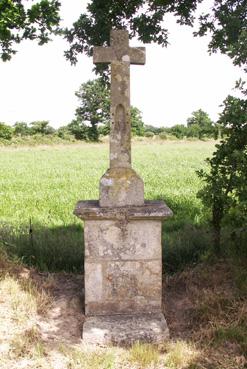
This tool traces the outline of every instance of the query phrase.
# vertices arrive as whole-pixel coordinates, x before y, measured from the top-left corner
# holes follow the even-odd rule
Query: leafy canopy
[[[13,0],[0,0],[0,55],[3,61],[11,59],[11,56],[16,53],[14,46],[24,40],[38,40],[40,46],[49,41],[49,35],[55,32],[60,20],[59,14],[60,2],[56,0],[41,0],[32,5],[31,5],[29,1]]]
[[[207,4],[207,0],[92,0],[88,2],[87,11],[79,16],[71,28],[59,29],[60,18],[59,14],[60,4],[58,0],[40,0],[31,5],[28,0],[0,0],[0,55],[3,60],[9,60],[16,51],[14,45],[26,39],[32,40],[37,39],[40,45],[46,43],[52,33],[60,33],[71,45],[65,53],[67,59],[72,63],[76,63],[79,54],[85,53],[91,57],[93,45],[109,45],[110,28],[120,28],[124,27],[130,31],[130,38],[136,37],[144,43],[154,42],[163,46],[168,46],[168,31],[165,20],[165,14],[173,14],[179,24],[183,25],[194,26],[197,19],[199,24],[193,35],[197,36],[212,35],[209,44],[209,53],[218,51],[231,57],[234,64],[247,68],[246,64],[247,58],[247,0],[214,0],[212,8],[205,14],[197,14],[198,6],[202,3]],[[108,67],[100,64],[96,70],[102,73]]]
[[[109,44],[109,36],[111,28],[127,28],[130,34],[130,38],[137,37],[141,42],[148,43],[154,42],[163,46],[168,46],[168,29],[166,28],[165,15],[169,13],[173,14],[176,18],[179,24],[184,25],[194,26],[196,18],[196,11],[200,3],[206,3],[206,0],[138,0],[91,0],[87,7],[87,12],[81,15],[71,28],[65,30],[65,37],[70,44],[70,48],[65,52],[66,56],[72,63],[76,63],[78,55],[83,52],[90,56],[92,55],[92,47],[95,45],[105,45]],[[234,65],[246,66],[247,56],[247,0],[215,0],[212,9],[206,14],[199,14],[199,25],[197,31],[193,33],[196,36],[203,36],[207,34],[211,34],[211,40],[209,44],[209,52],[214,52],[219,51],[233,59]],[[100,73],[108,67],[100,65],[96,70]]]

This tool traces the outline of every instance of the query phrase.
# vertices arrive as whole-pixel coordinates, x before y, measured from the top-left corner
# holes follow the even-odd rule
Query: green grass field
[[[98,184],[100,178],[108,166],[108,144],[80,144],[80,145],[27,147],[11,148],[0,148],[0,238],[9,252],[20,257],[28,264],[35,265],[44,270],[81,270],[83,263],[83,224],[72,213],[77,200],[98,199]],[[163,234],[164,263],[168,271],[175,271],[188,262],[196,261],[209,247],[210,237],[204,224],[207,216],[195,194],[202,185],[195,172],[195,170],[205,167],[205,158],[211,155],[214,149],[215,142],[156,142],[133,142],[133,167],[144,180],[146,199],[163,199],[174,212],[174,217],[164,223]]]

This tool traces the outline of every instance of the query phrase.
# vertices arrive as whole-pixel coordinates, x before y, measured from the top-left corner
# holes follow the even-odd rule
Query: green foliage
[[[14,135],[17,136],[27,136],[32,134],[32,131],[26,122],[16,122],[14,125]]]
[[[163,140],[167,140],[168,138],[167,134],[165,132],[161,132],[160,134],[159,132],[159,138]]]
[[[93,141],[98,141],[100,135],[108,135],[110,132],[110,93],[109,86],[102,81],[102,79],[95,79],[82,84],[80,88],[76,93],[80,103],[80,105],[76,110],[76,118],[68,127],[72,134],[78,139]],[[144,135],[144,124],[142,120],[141,113],[138,108],[131,106],[131,118],[132,134],[140,136]]]
[[[198,32],[195,32],[195,35],[203,36],[210,32],[213,35],[209,44],[209,52],[215,52],[219,51],[233,59],[233,64],[240,66],[244,66],[246,71],[247,51],[247,7],[246,0],[230,0],[232,1],[214,0],[213,12],[200,15],[199,19],[200,25]]]
[[[80,105],[76,110],[76,117],[78,124],[82,125],[86,123],[90,126],[87,131],[87,138],[92,141],[98,141],[99,133],[97,128],[99,124],[106,125],[109,123],[110,117],[110,96],[109,89],[102,81],[102,79],[95,79],[82,84],[76,94],[79,100]]]
[[[204,128],[212,125],[212,122],[207,113],[205,112],[201,109],[198,110],[193,112],[191,118],[190,116],[187,120],[187,125],[189,126],[197,124],[200,128]]]
[[[203,189],[199,191],[198,195],[202,200],[205,206],[211,209],[211,217],[214,233],[214,247],[216,252],[220,253],[220,241],[222,222],[226,217],[236,226],[242,226],[247,224],[247,100],[229,96],[224,100],[224,109],[219,119],[219,123],[228,128],[228,137],[221,141],[219,145],[215,145],[217,149],[213,154],[212,158],[206,160],[210,167],[210,171],[198,170],[198,176],[204,180],[205,184]]]
[[[50,126],[49,125],[49,121],[35,121],[30,124],[31,126],[31,134],[35,135],[36,134],[47,135],[55,133],[55,129]]]
[[[157,127],[150,125],[144,125],[144,128],[145,132],[149,131],[155,133],[153,134],[157,135],[162,132],[163,128]]]
[[[8,126],[7,124],[3,123],[0,122],[0,139],[9,140],[11,140],[13,134],[13,130],[12,127]]]
[[[215,137],[215,128],[213,125],[213,123],[208,114],[201,109],[198,110],[193,112],[191,118],[190,116],[187,120],[187,127],[188,125],[187,136],[190,137],[197,137],[200,139],[204,136],[210,137]],[[218,131],[217,128],[216,131]]]
[[[70,44],[70,49],[66,52],[66,56],[72,63],[76,63],[78,55],[83,52],[90,56],[92,55],[92,46],[99,45],[109,44],[109,37],[111,28],[125,28],[129,30],[131,38],[137,36],[139,40],[145,43],[149,43],[154,42],[163,46],[168,46],[168,31],[165,25],[164,18],[167,13],[170,13],[177,18],[178,23],[193,26],[198,17],[199,29],[194,34],[198,36],[203,36],[209,32],[212,36],[209,46],[209,51],[214,52],[219,50],[233,59],[234,64],[241,66],[246,64],[247,54],[246,32],[247,24],[247,14],[246,0],[237,0],[229,1],[215,0],[209,14],[196,15],[197,7],[202,0],[192,0],[179,1],[169,0],[165,1],[155,0],[150,1],[146,0],[119,1],[111,0],[91,0],[88,4],[86,12],[80,15],[77,21],[73,24],[72,28],[64,31],[65,37]],[[100,65],[95,69],[101,73],[107,70],[107,65]]]
[[[154,137],[154,133],[151,131],[146,131],[145,133],[145,137],[149,137],[150,138]]]
[[[62,126],[58,128],[56,132],[57,136],[61,138],[61,139],[68,140],[74,137],[69,130],[68,126]]]
[[[138,108],[131,106],[131,130],[133,135],[140,136],[144,136],[144,124],[142,120],[141,112]]]
[[[76,140],[88,140],[88,131],[89,129],[84,123],[77,119],[74,119],[72,122],[65,127],[63,127],[63,131],[67,129],[69,133],[73,135],[74,136]],[[59,132],[61,132],[60,130]]]
[[[18,44],[23,40],[29,39],[30,40],[37,40],[40,45],[41,45],[49,41],[49,35],[55,32],[60,20],[59,14],[60,2],[56,0],[41,0],[30,6],[28,6],[27,2],[23,0],[0,0],[0,56],[3,61],[10,60],[12,55],[17,51],[13,48],[13,44]]]
[[[187,127],[186,132],[186,134],[188,138],[195,137],[200,139],[201,137],[202,139],[201,129],[199,125],[195,123],[196,124],[193,124]]]
[[[92,55],[92,46],[97,45],[109,44],[109,37],[111,28],[125,28],[129,30],[131,38],[136,37],[144,43],[154,42],[163,46],[168,46],[168,30],[165,26],[164,18],[166,14],[171,13],[181,25],[193,26],[198,19],[198,29],[194,32],[194,36],[203,36],[209,33],[211,37],[209,44],[209,52],[219,51],[233,59],[234,65],[245,66],[247,58],[247,11],[246,0],[234,0],[230,1],[214,0],[214,5],[210,9],[209,13],[196,14],[197,8],[202,0],[189,0],[179,1],[169,0],[165,1],[157,0],[134,0],[130,1],[100,0],[92,0],[88,3],[86,12],[81,14],[70,29],[58,29],[60,18],[59,14],[60,4],[58,0],[40,0],[31,6],[25,5],[25,0],[0,0],[0,55],[3,60],[9,60],[16,51],[12,46],[26,39],[38,41],[40,45],[49,41],[50,34],[55,33],[63,35],[70,44],[70,48],[65,52],[66,58],[74,64],[77,62],[78,54],[85,53],[90,56]],[[107,70],[108,65],[97,65],[97,71],[103,73]]]
[[[186,137],[186,128],[185,126],[181,124],[176,124],[178,125],[175,125],[169,129],[169,133],[170,133],[176,137],[180,139],[182,139],[185,135]]]

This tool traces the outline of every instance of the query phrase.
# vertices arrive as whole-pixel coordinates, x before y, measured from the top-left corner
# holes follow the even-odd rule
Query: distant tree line
[[[182,124],[177,124],[169,128],[165,127],[155,127],[151,125],[145,125],[145,136],[151,137],[155,135],[159,135],[161,139],[165,139],[171,137],[176,137],[177,139],[192,138],[202,139],[207,138],[212,138],[216,139],[221,137],[222,134],[221,125],[213,122],[210,118],[208,114],[201,109],[193,112],[191,116],[187,120],[187,124],[186,126]]]
[[[105,136],[109,134],[110,130],[110,94],[109,87],[99,78],[82,84],[76,94],[79,104],[75,112],[75,118],[68,124],[55,129],[49,125],[49,121],[35,121],[29,124],[25,122],[17,122],[12,126],[5,123],[0,123],[0,139],[6,140],[10,140],[14,137],[21,137],[24,139],[28,136],[56,136],[64,140],[72,140],[99,141],[100,136]],[[191,117],[187,118],[187,126],[181,124],[177,124],[170,128],[162,127],[157,127],[150,125],[145,125],[142,119],[141,111],[136,107],[131,106],[131,123],[133,136],[144,136],[149,137],[158,136],[162,139],[177,138],[177,139],[190,138],[195,138],[199,139],[208,138],[218,138],[221,126],[213,122],[210,118],[207,113],[200,109],[192,113]]]

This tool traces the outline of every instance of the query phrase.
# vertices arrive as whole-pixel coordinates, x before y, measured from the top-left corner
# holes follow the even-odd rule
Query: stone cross
[[[110,166],[101,178],[99,185],[99,200],[79,201],[74,212],[78,217],[84,221],[85,277],[85,321],[83,327],[83,338],[86,343],[109,344],[131,344],[136,341],[161,342],[168,338],[169,332],[162,309],[162,253],[161,240],[162,220],[173,214],[163,201],[144,201],[144,186],[143,181],[131,166],[131,144],[130,139],[131,133],[130,110],[130,64],[145,64],[145,48],[129,48],[128,32],[124,30],[112,30],[110,47],[94,47],[94,63],[111,63],[111,124],[110,147]]]
[[[129,47],[129,38],[127,30],[112,30],[110,37],[110,47],[94,47],[93,56],[93,63],[111,63],[111,123],[110,146],[110,168],[131,168],[131,128],[130,105],[130,64],[145,64],[145,47]]]

